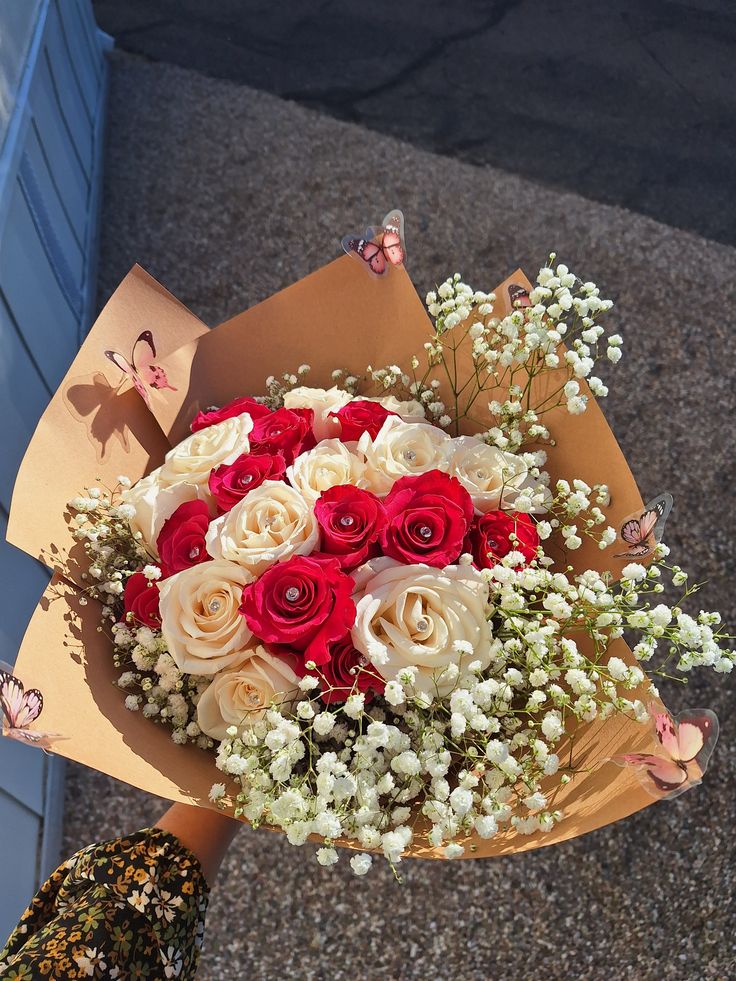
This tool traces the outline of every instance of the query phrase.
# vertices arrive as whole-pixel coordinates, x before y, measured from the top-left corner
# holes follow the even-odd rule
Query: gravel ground
[[[550,248],[616,298],[627,353],[605,408],[646,497],[669,487],[677,503],[667,534],[676,558],[709,583],[703,604],[736,619],[733,597],[734,468],[729,419],[734,410],[736,250],[573,195],[558,194],[490,168],[475,168],[318,115],[274,97],[173,67],[117,54],[113,62],[100,280],[101,304],[136,259],[209,323],[219,322],[335,256],[340,235],[400,203],[408,217],[409,268],[421,291],[455,268],[478,287],[490,288],[517,265],[538,268]],[[330,873],[315,865],[309,846],[297,852],[279,836],[244,829],[229,856],[211,903],[202,979],[500,979],[727,978],[736,975],[736,953],[730,837],[736,814],[734,687],[715,677],[693,678],[689,690],[669,693],[673,709],[710,703],[720,715],[723,733],[712,770],[701,789],[585,838],[523,856],[461,864],[406,862],[402,886],[380,866],[365,880],[354,879],[346,866]],[[152,821],[162,803],[72,764],[67,785],[65,844],[67,851]]]

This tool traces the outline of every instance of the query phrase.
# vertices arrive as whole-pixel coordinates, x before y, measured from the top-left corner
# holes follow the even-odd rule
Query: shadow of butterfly
[[[155,364],[156,350],[152,332],[144,329],[139,335],[134,343],[130,359],[113,350],[105,350],[105,356],[117,366],[127,376],[146,403],[150,410],[152,407],[149,389],[160,390],[164,389],[177,390],[168,381],[166,373],[163,368]]]
[[[627,548],[625,552],[614,553],[615,558],[643,558],[649,556],[662,538],[666,521],[673,507],[673,497],[668,493],[663,493],[645,505],[643,510],[635,512],[627,517],[622,524],[619,534],[619,538]]]
[[[717,716],[709,709],[694,709],[680,713],[675,719],[669,713],[653,711],[656,736],[662,752],[655,754],[635,753],[612,757],[611,761],[622,767],[635,767],[640,781],[649,794],[659,799],[672,799],[701,782],[718,738],[719,726]]]
[[[43,707],[43,696],[38,689],[25,690],[23,683],[9,671],[0,670],[0,706],[2,710],[2,735],[26,744],[39,747],[47,751],[53,741],[63,737],[58,734],[32,730],[28,728],[41,714]]]
[[[343,236],[342,245],[344,251],[358,259],[371,274],[377,277],[385,275],[391,265],[402,266],[406,257],[404,233],[404,217],[401,210],[395,208],[385,216],[379,229],[369,228],[361,236],[356,234]]]

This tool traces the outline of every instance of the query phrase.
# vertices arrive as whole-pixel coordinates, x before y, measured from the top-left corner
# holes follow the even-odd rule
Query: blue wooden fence
[[[27,622],[49,577],[46,569],[5,542],[5,531],[14,477],[29,438],[49,398],[59,384],[91,322],[94,307],[103,131],[107,82],[106,52],[112,41],[96,28],[90,0],[2,0],[0,7],[0,425],[3,452],[0,456],[0,660],[13,662]],[[4,739],[0,746],[0,946],[39,882],[58,861],[63,801],[63,762]]]

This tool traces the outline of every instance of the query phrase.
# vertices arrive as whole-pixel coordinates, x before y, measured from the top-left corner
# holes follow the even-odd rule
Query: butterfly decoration
[[[512,282],[507,288],[507,290],[512,309],[522,308],[531,306],[531,301],[529,291],[523,286]]]
[[[666,711],[653,711],[656,736],[661,748],[660,755],[636,753],[613,757],[612,761],[620,766],[635,768],[642,784],[649,794],[660,799],[672,799],[701,782],[718,737],[719,726],[716,714],[709,709],[694,709],[680,713],[675,719]]]
[[[404,233],[404,217],[401,210],[395,208],[385,216],[379,229],[367,228],[362,236],[356,234],[343,236],[342,243],[344,251],[362,262],[369,272],[376,277],[384,276],[391,266],[402,266],[406,257]]]
[[[156,357],[156,349],[152,332],[144,329],[139,335],[134,343],[130,359],[113,350],[105,350],[105,356],[115,364],[132,382],[135,388],[144,400],[149,409],[153,409],[149,389],[159,390],[164,389],[177,390],[169,383],[165,370],[153,362]]]
[[[45,750],[49,749],[52,740],[60,738],[59,734],[36,731],[28,728],[40,715],[43,708],[43,696],[38,689],[25,690],[23,683],[7,670],[0,670],[0,706],[2,710],[2,735],[29,745],[37,746]]]
[[[652,553],[656,544],[662,540],[665,524],[673,506],[673,497],[668,493],[663,493],[645,505],[643,511],[637,511],[625,519],[620,530],[619,537],[627,547],[626,551],[614,554],[616,558],[644,558]]]

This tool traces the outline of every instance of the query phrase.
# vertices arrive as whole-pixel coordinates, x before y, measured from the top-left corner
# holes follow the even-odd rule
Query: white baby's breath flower
[[[365,875],[370,870],[373,860],[371,855],[364,853],[360,853],[351,858],[350,863],[353,873],[359,876]]]

